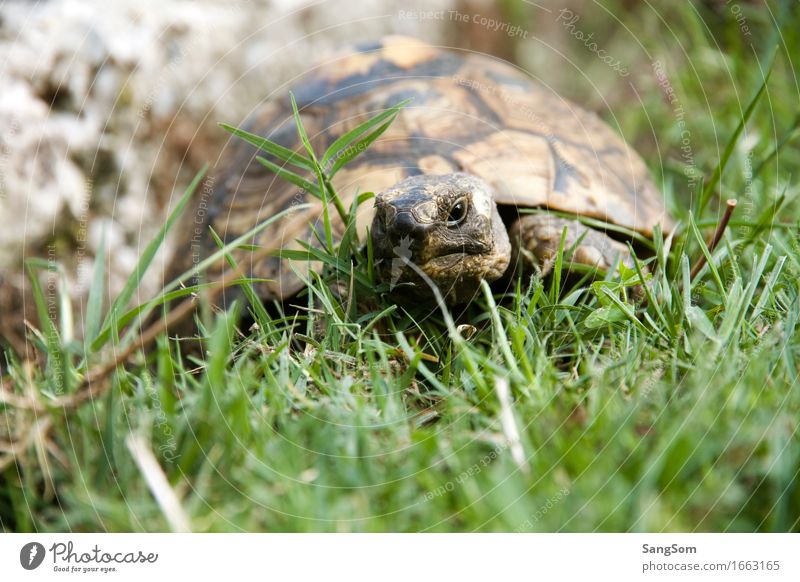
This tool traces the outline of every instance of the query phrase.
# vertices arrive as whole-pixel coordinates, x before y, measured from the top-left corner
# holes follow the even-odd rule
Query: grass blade
[[[268,139],[235,127],[225,123],[218,123],[221,127],[233,135],[240,138],[261,150],[266,152],[288,163],[308,170],[313,171],[314,165],[310,159]]]
[[[31,286],[32,294],[44,336],[49,372],[48,376],[52,379],[54,391],[58,394],[66,392],[66,372],[67,366],[61,338],[55,323],[51,318],[48,309],[48,304],[36,273],[35,268],[40,267],[52,272],[56,270],[54,266],[43,260],[33,259],[25,261],[25,266]]]
[[[337,157],[328,175],[332,177],[345,165],[362,153],[381,135],[385,132],[395,119],[393,116],[390,120],[380,126],[374,131],[343,151],[342,155]]]
[[[212,254],[190,270],[180,275],[163,288],[160,295],[151,301],[144,304],[144,309],[134,308],[139,311],[139,320],[147,317],[153,308],[166,301],[166,295],[176,289],[180,284],[213,266],[224,257],[225,253],[237,248],[272,224],[290,213],[310,208],[310,204],[301,204],[281,211],[238,237],[219,250]],[[104,328],[92,345],[92,350],[96,351],[109,340],[108,328]],[[132,340],[137,332],[137,327],[135,324],[127,333],[123,339],[123,343]],[[117,328],[122,328],[125,320],[124,316],[119,318]],[[257,283],[260,279],[250,279]]]
[[[342,152],[347,149],[349,145],[374,127],[391,118],[393,120],[400,110],[411,102],[409,98],[391,107],[374,117],[360,124],[355,128],[344,134],[333,142],[325,152],[320,162],[323,167],[327,167],[331,160],[337,160],[343,155]]]
[[[106,249],[106,232],[104,231],[102,235],[99,247],[95,258],[92,282],[89,292],[87,302],[87,310],[84,337],[85,342],[90,344],[96,337],[99,331],[102,320],[102,313],[104,293]]]
[[[645,333],[649,333],[649,330],[639,320],[629,305],[620,300],[613,291],[606,287],[602,287],[601,291],[606,298],[623,313],[626,318],[630,321],[638,328]]]
[[[298,134],[313,164],[313,170],[316,174],[323,204],[323,223],[326,245],[329,252],[333,254],[334,246],[333,235],[328,206],[329,199],[329,195],[337,209],[343,223],[347,226],[347,214],[340,199],[327,180],[322,166],[318,161],[315,154],[302,122],[294,95],[290,92],[290,98],[295,122]]]
[[[244,277],[239,277],[239,285],[246,297],[255,316],[256,321],[263,327],[271,320],[262,302],[259,298],[249,281]],[[211,228],[210,232],[215,242],[220,249],[224,249],[225,245],[223,241],[216,232]],[[233,256],[230,252],[226,252],[225,256],[226,260],[230,267],[234,269],[238,268],[238,264]]]
[[[304,191],[308,192],[320,199],[323,199],[319,186],[309,181],[295,173],[261,156],[256,157],[258,162],[277,175],[295,185]]]
[[[782,256],[777,261],[760,295],[759,299],[754,308],[750,318],[750,323],[755,323],[765,307],[767,300],[772,296],[774,296],[776,283],[786,261],[787,257]]]
[[[707,266],[711,271],[719,290],[726,302],[727,302],[727,294],[721,278],[710,251],[701,233],[693,216],[690,216],[689,224],[692,232],[700,246],[700,248],[706,259],[706,264],[697,275],[699,277]]]
[[[747,122],[764,94],[775,63],[777,52],[777,47],[774,51],[766,74],[761,85],[756,94],[750,102],[739,122],[738,126],[728,141],[718,164],[709,180],[706,184],[698,203],[695,214],[699,217],[705,209],[713,193],[720,181],[723,172],[732,154],[739,137],[743,131]]]
[[[129,303],[142,280],[156,253],[163,243],[166,237],[180,216],[206,173],[207,164],[197,173],[176,206],[155,237],[147,246],[133,272],[127,280],[122,290],[112,304],[104,322],[103,329],[110,327]]]

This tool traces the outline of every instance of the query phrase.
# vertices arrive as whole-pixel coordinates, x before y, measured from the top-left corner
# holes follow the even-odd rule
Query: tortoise
[[[381,280],[392,284],[397,296],[413,301],[430,300],[435,285],[450,304],[468,303],[484,280],[495,281],[519,267],[533,269],[545,276],[551,269],[565,229],[564,248],[571,250],[571,261],[604,270],[630,259],[627,245],[616,238],[625,229],[651,236],[656,223],[668,231],[672,222],[641,158],[595,115],[562,98],[507,63],[485,55],[442,49],[408,37],[387,37],[375,42],[357,45],[307,73],[292,89],[302,121],[315,151],[323,151],[340,136],[381,111],[407,99],[412,99],[378,140],[336,174],[332,183],[347,208],[358,192],[377,192],[373,205],[361,204],[355,224],[362,235],[370,223],[375,269]],[[278,212],[308,201],[313,207],[290,213],[255,236],[253,243],[267,249],[299,248],[299,239],[319,245],[312,226],[321,231],[322,204],[255,161],[256,149],[243,141],[233,140],[226,146],[205,219],[224,240],[230,241]],[[240,248],[238,261],[249,261],[250,275],[269,280],[257,285],[257,292],[263,300],[291,298],[303,287],[302,277],[317,264],[299,264],[273,256],[253,260]],[[302,153],[289,97],[265,102],[243,128]],[[623,228],[610,233],[584,225],[578,216]],[[334,236],[343,236],[343,222],[330,211]],[[206,254],[212,248],[206,240],[198,251]],[[540,209],[538,213],[524,213],[521,209]]]

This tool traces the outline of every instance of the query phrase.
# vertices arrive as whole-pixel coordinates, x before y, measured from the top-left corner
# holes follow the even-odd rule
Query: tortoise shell
[[[324,151],[338,137],[378,113],[408,98],[412,100],[379,139],[336,174],[333,184],[348,209],[357,192],[380,192],[411,175],[465,172],[481,178],[494,189],[496,203],[518,207],[540,207],[595,218],[649,235],[658,222],[667,231],[671,225],[660,193],[652,183],[642,160],[599,118],[549,90],[509,64],[481,54],[452,52],[407,37],[387,37],[376,43],[360,45],[312,69],[292,88],[304,125],[316,152]],[[312,208],[291,213],[258,234],[251,243],[272,249],[299,248],[298,239],[317,244],[311,224],[321,231],[322,203],[271,172],[256,160],[256,148],[233,138],[224,153],[207,214],[211,227],[228,242],[279,212],[310,201]],[[266,103],[244,128],[303,154],[288,97]],[[316,267],[269,257],[250,264],[252,276],[271,279],[257,290],[265,298],[286,298],[304,286],[294,272]],[[372,206],[361,205],[357,222],[362,233],[371,220]],[[341,237],[343,225],[331,208],[334,234]]]

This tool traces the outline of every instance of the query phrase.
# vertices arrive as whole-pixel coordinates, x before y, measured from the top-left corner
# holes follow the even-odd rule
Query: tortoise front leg
[[[547,214],[531,214],[522,216],[508,228],[512,249],[512,265],[529,270],[533,269],[542,276],[548,275],[554,266],[564,228],[566,227],[566,235],[564,244],[565,266],[569,269],[569,261],[607,271],[619,261],[630,266],[634,265],[627,246],[598,231],[586,226],[575,220],[566,219]]]

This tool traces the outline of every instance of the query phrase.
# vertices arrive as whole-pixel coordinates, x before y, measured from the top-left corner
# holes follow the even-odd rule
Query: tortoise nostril
[[[418,242],[424,241],[427,229],[425,225],[421,224],[410,212],[404,211],[396,214],[389,229],[390,236],[398,242],[404,238],[409,238],[413,241]]]
[[[398,212],[394,219],[393,223],[395,229],[398,231],[410,231],[414,230],[418,222],[409,211]]]

